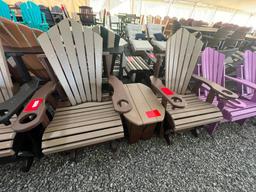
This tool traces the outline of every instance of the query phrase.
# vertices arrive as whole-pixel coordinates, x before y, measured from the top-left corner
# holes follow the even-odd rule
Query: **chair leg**
[[[114,140],[110,142],[110,148],[113,153],[116,153],[118,151],[119,147],[119,142],[116,140]]]
[[[30,169],[33,163],[34,157],[27,157],[25,164],[21,169],[22,172],[28,172]]]
[[[236,122],[241,126],[243,126],[244,122],[245,124],[246,119],[242,119],[237,121]]]
[[[212,124],[211,124],[207,126],[207,130],[208,134],[212,136],[214,132],[215,132],[217,127],[218,127],[218,123],[214,123]]]
[[[199,137],[200,131],[200,129],[199,128],[195,128],[191,130],[192,135],[196,137]]]
[[[172,143],[170,136],[171,136],[171,132],[170,129],[168,129],[164,131],[164,137],[168,145],[171,145]]]
[[[77,150],[75,150],[71,152],[71,161],[77,163]]]

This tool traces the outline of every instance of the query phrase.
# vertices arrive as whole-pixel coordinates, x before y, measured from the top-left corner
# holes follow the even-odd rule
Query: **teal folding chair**
[[[8,4],[1,0],[0,1],[0,16],[6,18],[15,22],[17,21],[16,18],[14,11],[9,8]]]
[[[27,25],[32,28],[36,28],[39,29],[43,31],[47,31],[49,28],[49,26],[47,22],[46,21],[45,13],[41,12],[40,7],[33,2],[32,1],[28,1],[26,2],[21,4],[20,6],[21,12],[23,19],[23,24]]]

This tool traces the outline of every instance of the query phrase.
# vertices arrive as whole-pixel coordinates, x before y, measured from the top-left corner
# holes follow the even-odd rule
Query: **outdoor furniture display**
[[[166,49],[166,37],[165,39],[164,35],[162,31],[162,27],[163,29],[162,25],[158,24],[148,24],[146,25],[148,37],[150,38],[150,41],[155,48],[161,52],[164,52]],[[160,36],[160,39],[157,39],[156,36]]]
[[[161,24],[161,16],[157,15],[159,16],[155,16],[153,19],[153,23],[156,24]]]
[[[256,88],[255,80],[254,75],[255,77],[255,69],[256,68],[252,67],[253,62],[253,58],[256,58],[256,54],[250,51],[245,52],[245,67],[241,68],[243,69],[244,79],[232,77],[225,75],[225,71],[224,62],[225,56],[221,53],[212,48],[206,48],[202,54],[202,58],[201,65],[199,65],[199,71],[203,77],[220,85],[223,86],[225,85],[225,79],[230,80],[239,85],[243,85],[243,87],[249,90],[246,95],[253,95]],[[214,103],[219,107],[223,114],[225,121],[237,122],[242,125],[247,118],[254,117],[256,114],[256,103],[255,98],[251,97],[243,98],[243,93],[238,99],[226,101],[221,98],[215,99]],[[205,98],[206,91],[202,93],[201,99]],[[232,95],[232,93],[229,93],[226,89],[226,93]],[[248,80],[251,78],[253,80]]]
[[[167,112],[167,122],[168,126],[164,124],[164,136],[168,144],[170,144],[170,136],[171,132],[179,132],[193,129],[193,133],[197,135],[198,134],[197,127],[206,125],[210,134],[211,134],[218,124],[223,118],[221,111],[217,107],[212,104],[213,98],[217,95],[226,98],[227,100],[237,98],[237,95],[226,93],[227,90],[219,85],[204,78],[192,74],[194,70],[203,45],[203,42],[195,37],[192,33],[190,33],[185,29],[181,27],[167,42],[165,72],[165,86],[160,79],[155,76],[151,76],[152,88],[162,96],[162,102]],[[195,93],[197,93],[202,84],[209,85],[210,89],[206,102],[199,99]],[[192,93],[188,88],[189,83],[192,76],[196,83]]]
[[[6,18],[10,20],[12,20],[16,22],[17,20],[15,14],[15,12],[11,10],[10,9],[7,3],[6,3],[2,0],[0,0],[0,17],[2,17]]]
[[[240,27],[234,31],[231,36],[226,39],[223,46],[224,48],[225,49],[236,48],[240,46],[241,44],[245,39],[246,35],[250,30],[250,28],[246,27]]]
[[[136,39],[136,35],[140,35],[143,34],[142,30],[142,26],[137,24],[127,24],[126,28],[127,32],[127,36],[129,40],[131,47],[134,53],[137,53],[147,51],[145,50],[153,51],[153,47],[152,46],[147,39],[143,38],[144,39]]]
[[[40,7],[33,2],[32,1],[28,1],[26,2],[21,4],[20,7],[23,20],[23,24],[28,25],[29,27],[38,29],[43,31],[47,31],[49,28],[49,26],[46,20],[45,14],[42,11],[41,13]]]
[[[89,26],[97,24],[96,23],[96,21],[95,16],[96,16],[93,12],[92,8],[87,6],[80,6],[79,8],[80,12],[78,14],[83,25]]]
[[[130,78],[134,78],[134,82],[142,82],[142,80],[146,81],[146,84],[148,80],[152,70],[152,66],[150,66],[144,61],[142,57],[138,56],[126,56],[125,58],[126,64],[124,64],[126,73],[127,73]],[[135,75],[135,79],[134,77]]]
[[[232,32],[232,28],[230,27],[223,27],[219,29],[211,36],[207,35],[203,35],[203,42],[205,43],[205,47],[210,47],[218,49],[222,49],[223,47],[224,42],[228,36]]]
[[[52,81],[47,83],[35,93],[28,105],[34,105],[34,101],[38,104],[36,110],[27,111],[23,111],[19,116],[13,127],[17,132],[32,131],[38,131],[39,137],[37,141],[41,147],[35,149],[34,153],[38,158],[42,155],[80,148],[89,145],[115,140],[124,137],[124,132],[121,120],[118,112],[123,113],[130,111],[132,107],[121,82],[113,76],[109,76],[109,81],[115,90],[111,101],[103,101],[102,92],[102,58],[103,44],[102,39],[99,35],[88,28],[85,28],[80,24],[72,20],[65,19],[51,28],[48,32],[39,36],[38,40],[44,51],[47,58],[66,94],[71,106],[56,108],[56,103],[52,93],[55,91],[56,83]],[[29,120],[30,116],[34,117]]]

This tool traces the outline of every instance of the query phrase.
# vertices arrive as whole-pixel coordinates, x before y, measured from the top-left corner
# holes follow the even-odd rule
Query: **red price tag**
[[[161,91],[167,95],[173,95],[175,93],[173,91],[168,88],[164,87],[160,89],[163,90]]]
[[[151,58],[155,58],[155,55],[153,54],[149,54],[147,55]]]
[[[132,62],[133,60],[133,58],[129,56],[128,58],[127,56],[128,61]]]
[[[41,98],[37,98],[32,100],[27,104],[27,105],[24,110],[24,112],[27,112],[36,111],[39,107],[43,101],[43,99]]]
[[[152,118],[156,117],[161,116],[161,114],[159,110],[155,109],[156,110],[147,111],[146,114],[148,118]]]

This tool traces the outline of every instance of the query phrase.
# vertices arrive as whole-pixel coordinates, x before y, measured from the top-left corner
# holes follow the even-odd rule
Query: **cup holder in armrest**
[[[1,111],[0,109],[0,116],[4,116],[8,114],[10,112],[6,109],[2,109]]]
[[[233,92],[232,92],[228,90],[224,89],[223,91],[222,89],[222,92],[228,95],[233,95]]]
[[[174,106],[179,108],[183,108],[187,105],[186,104],[185,100],[181,97],[177,95],[172,95],[174,96],[171,96],[170,100]]]
[[[30,122],[34,120],[37,116],[37,114],[33,113],[29,113],[31,114],[27,114],[18,121],[22,124],[25,124]]]
[[[121,101],[120,99],[117,103],[119,107],[121,107],[129,105],[129,102],[123,99]]]

